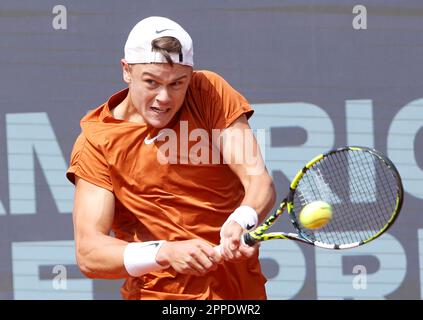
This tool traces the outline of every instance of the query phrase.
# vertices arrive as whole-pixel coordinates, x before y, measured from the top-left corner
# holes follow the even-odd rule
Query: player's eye
[[[155,80],[151,79],[145,79],[144,82],[148,85],[146,86],[152,87],[156,87],[158,84]]]
[[[182,86],[183,82],[181,81],[176,81],[172,83],[171,86],[176,89]]]

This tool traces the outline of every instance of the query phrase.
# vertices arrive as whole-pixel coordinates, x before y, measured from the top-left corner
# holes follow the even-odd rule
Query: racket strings
[[[348,161],[350,173],[350,198],[352,194],[355,203],[365,203],[370,200],[376,201],[375,199],[371,199],[376,193],[376,188],[374,182],[376,177],[374,176],[371,168],[374,168],[374,163],[371,158],[358,157],[362,154],[352,153],[350,155],[353,159]],[[356,230],[359,234],[359,240],[371,237],[371,235],[377,232],[382,226],[377,226],[379,219],[373,216],[373,214],[366,216],[365,209],[361,205],[355,210],[357,211],[355,215],[350,215],[351,224],[354,228],[354,223],[359,224],[364,230]],[[368,181],[365,183],[362,181]]]
[[[348,204],[351,208],[353,204],[358,205],[356,209],[356,213],[351,215],[353,222],[357,222],[361,229],[354,228],[359,234],[359,240],[367,239],[383,228],[387,220],[386,213],[389,215],[394,211],[385,209],[383,203],[394,202],[387,199],[381,199],[377,200],[378,196],[376,186],[383,186],[379,179],[389,173],[385,165],[381,166],[381,161],[369,153],[355,152],[344,153],[351,157],[348,159],[350,184],[349,184],[351,192],[350,195],[352,198]],[[377,172],[381,169],[386,169],[385,172]],[[379,194],[385,194],[385,190]]]
[[[394,205],[396,201],[396,182],[389,168],[384,163],[382,166],[382,160],[368,157],[362,158],[358,159],[362,162],[353,162],[354,167],[355,165],[354,171],[357,175],[361,172],[361,168],[366,168],[365,173],[372,179],[367,179],[369,182],[374,180],[374,183],[359,184],[364,186],[365,195],[375,194],[379,199],[374,198],[372,202],[375,208],[369,218],[369,227],[374,227],[377,231],[383,228],[387,220],[394,211]],[[366,179],[366,176],[362,176],[362,180]],[[380,189],[377,193],[376,186]],[[370,162],[365,162],[369,160],[373,160]],[[373,170],[369,168],[375,168]]]
[[[321,164],[325,171],[332,175],[331,184],[333,189],[336,190],[336,200],[328,203],[338,204],[343,213],[347,213],[348,208],[346,203],[341,200],[350,197],[350,188],[349,184],[345,183],[340,184],[338,179],[346,179],[345,174],[345,169],[348,165],[348,159],[346,158],[344,153],[335,153],[333,157],[328,157],[326,162],[322,162]],[[361,238],[366,236],[361,230],[355,230],[355,233],[349,232],[338,232],[343,229],[350,230],[354,229],[354,226],[358,221],[348,214],[343,214],[342,220],[337,217],[333,219],[333,223],[329,224],[327,227],[326,233],[322,234],[320,241],[330,243],[351,243],[356,242],[357,236]],[[361,224],[366,224],[366,221],[360,221]],[[339,183],[336,189],[334,183]],[[369,227],[365,225],[366,228]]]
[[[326,239],[322,236],[323,242],[336,243],[341,241],[343,243],[347,243],[355,242],[355,240],[350,233],[337,232],[337,230],[341,230],[340,219],[333,219],[333,224],[328,225],[328,231]],[[332,157],[328,158],[328,163],[322,163],[322,165],[325,169],[332,168],[334,177],[340,177],[345,174],[343,170],[347,160],[342,154],[337,153]],[[338,186],[338,190],[337,188],[336,191],[338,195],[337,201],[331,203],[338,203],[342,208],[343,212],[345,212],[342,203],[340,199],[347,197],[349,192],[346,187],[346,183]],[[345,215],[343,222],[344,226],[349,230],[354,222],[349,215]],[[341,163],[342,165],[337,165],[337,163]]]
[[[317,198],[326,199],[330,199],[332,193],[328,190],[330,190],[328,185],[325,181],[319,168],[313,168],[307,173],[309,174],[305,177],[308,183],[303,184],[299,187],[298,191],[300,192],[298,196],[302,206],[304,206],[313,201]]]
[[[386,226],[395,209],[398,190],[396,180],[391,170],[382,159],[369,152],[352,150],[345,150],[330,154],[312,166],[299,181],[294,199],[294,211],[298,214],[307,203],[318,200],[322,200],[331,204],[333,208],[333,218],[326,226],[318,230],[302,229],[303,233],[311,239],[326,243],[336,244],[340,245],[361,242],[371,238]]]
[[[385,206],[386,210],[390,210],[393,212],[395,209],[396,205],[396,201],[392,202],[390,201],[391,197],[395,197],[396,199],[396,195],[399,191],[395,180],[395,177],[391,175],[382,175],[381,184],[384,188],[384,192],[381,193],[382,199],[382,204]]]

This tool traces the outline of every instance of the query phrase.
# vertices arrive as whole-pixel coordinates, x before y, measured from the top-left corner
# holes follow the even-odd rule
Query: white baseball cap
[[[158,38],[168,36],[176,38],[182,44],[182,55],[175,53],[170,54],[173,62],[179,64],[193,66],[193,44],[190,35],[177,23],[165,17],[152,16],[142,20],[135,25],[129,34],[124,48],[125,54],[125,60],[129,63],[165,63],[167,62],[163,55],[152,50],[152,41]]]

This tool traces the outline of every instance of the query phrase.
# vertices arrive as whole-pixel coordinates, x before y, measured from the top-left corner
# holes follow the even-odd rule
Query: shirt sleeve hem
[[[75,184],[75,178],[76,176],[82,179],[99,187],[107,190],[111,192],[113,192],[113,190],[112,186],[106,184],[99,180],[87,175],[81,174],[80,170],[77,169],[79,168],[75,166],[70,168],[69,169],[66,173],[66,177],[67,177],[69,181]]]
[[[254,112],[254,110],[248,105],[244,105],[230,116],[231,117],[227,118],[225,126],[227,128],[237,119],[242,115],[245,114],[248,120],[251,117]]]

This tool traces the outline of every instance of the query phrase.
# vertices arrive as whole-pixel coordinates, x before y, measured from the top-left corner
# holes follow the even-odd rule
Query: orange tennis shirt
[[[146,125],[115,119],[110,112],[127,96],[128,89],[116,93],[104,104],[87,114],[81,121],[82,131],[75,143],[67,176],[73,183],[76,176],[114,193],[115,199],[115,213],[112,229],[116,237],[128,242],[158,240],[178,241],[199,238],[213,245],[219,244],[221,227],[227,218],[240,204],[244,196],[244,189],[239,179],[223,161],[219,153],[217,157],[211,142],[213,130],[224,130],[243,114],[249,117],[254,113],[247,100],[218,75],[209,71],[194,71],[185,99],[181,108],[166,128],[159,129]],[[172,267],[138,277],[128,277],[121,290],[124,299],[265,299],[265,278],[262,274],[258,256],[244,261],[235,263],[224,262],[217,269],[201,277],[176,273]]]

